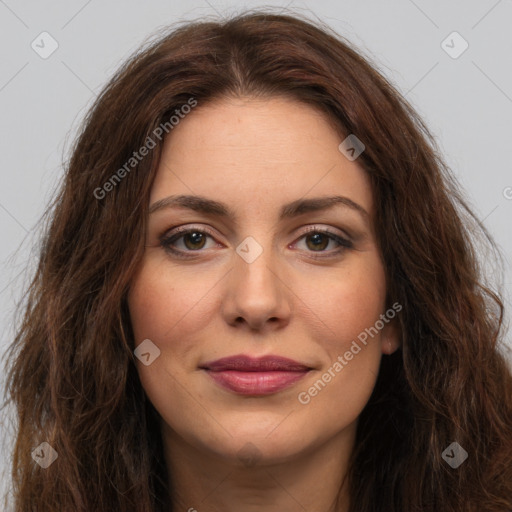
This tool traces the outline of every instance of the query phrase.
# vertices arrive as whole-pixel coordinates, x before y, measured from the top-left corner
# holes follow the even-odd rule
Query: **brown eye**
[[[205,244],[206,238],[204,233],[197,231],[192,231],[182,236],[183,236],[184,244],[188,249],[195,250],[203,248]]]
[[[160,240],[160,245],[168,252],[178,256],[187,257],[187,253],[199,252],[203,249],[209,248],[207,245],[208,239],[213,239],[213,235],[205,230],[196,228],[181,228],[163,236]]]
[[[331,240],[325,233],[321,233],[317,233],[309,234],[305,237],[306,241],[306,245],[311,249],[316,251],[317,250],[323,251],[328,245]],[[308,244],[308,240],[312,242]]]
[[[328,230],[323,230],[314,228],[311,229],[299,239],[296,243],[302,242],[304,240],[305,249],[304,250],[314,257],[325,257],[336,256],[348,249],[353,248],[353,243],[349,240],[339,235]],[[329,251],[328,249],[330,242],[334,243],[334,245]],[[318,255],[313,255],[310,253],[318,253]]]

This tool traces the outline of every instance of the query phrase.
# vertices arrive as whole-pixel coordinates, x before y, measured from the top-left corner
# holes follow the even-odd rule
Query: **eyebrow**
[[[347,207],[360,214],[365,221],[369,221],[369,214],[362,206],[347,197],[338,195],[334,196],[329,196],[304,199],[299,199],[282,206],[279,216],[279,220],[290,219],[306,213],[315,212],[330,209],[337,205],[341,205]],[[230,217],[236,219],[236,214],[225,204],[202,196],[188,195],[176,195],[161,199],[152,204],[149,209],[149,214],[168,208],[186,208],[197,212],[226,218]]]

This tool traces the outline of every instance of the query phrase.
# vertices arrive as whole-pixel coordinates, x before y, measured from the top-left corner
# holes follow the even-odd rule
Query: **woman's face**
[[[350,161],[338,148],[342,140],[323,114],[304,104],[285,98],[259,99],[222,99],[195,109],[175,126],[165,142],[161,162],[152,188],[145,255],[129,291],[129,305],[136,346],[142,343],[137,364],[142,385],[162,419],[164,438],[234,461],[243,460],[243,454],[269,461],[288,460],[335,439],[344,444],[353,441],[357,419],[373,391],[382,353],[392,353],[397,347],[396,321],[389,320],[396,312],[386,307],[385,273],[372,226],[374,208],[369,180],[357,161]],[[343,198],[338,201],[325,201],[334,196]]]

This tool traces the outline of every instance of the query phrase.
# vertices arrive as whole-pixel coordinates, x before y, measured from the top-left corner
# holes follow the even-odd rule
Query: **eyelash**
[[[185,259],[195,257],[192,255],[186,255],[186,253],[192,253],[201,252],[202,249],[185,251],[174,249],[171,245],[184,236],[191,233],[198,233],[214,238],[213,233],[204,228],[184,227],[186,228],[177,228],[171,235],[165,235],[160,238],[160,245],[165,251],[172,254],[176,257]],[[338,255],[349,249],[353,248],[352,242],[327,229],[320,229],[313,227],[309,227],[306,231],[297,241],[311,234],[319,234],[326,235],[329,239],[334,241],[340,245],[337,249],[330,251],[307,251],[312,253],[311,257],[315,259],[333,257]],[[328,254],[321,254],[326,252]]]

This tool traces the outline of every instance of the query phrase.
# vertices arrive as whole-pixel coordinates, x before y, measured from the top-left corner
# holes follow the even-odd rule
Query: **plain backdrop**
[[[254,7],[291,8],[314,19],[318,17],[355,44],[415,107],[435,135],[445,158],[465,190],[479,218],[495,238],[505,257],[503,284],[507,308],[511,307],[512,263],[512,151],[512,0],[461,0],[448,2],[440,0],[325,0],[260,3],[247,1],[195,0],[185,2],[157,0],[146,1],[82,0],[0,0],[0,106],[1,110],[0,265],[0,356],[5,360],[5,347],[12,341],[14,308],[37,257],[38,230],[36,224],[63,174],[62,162],[69,156],[69,148],[82,118],[93,100],[120,64],[149,36],[166,25],[182,20],[229,15]],[[4,470],[12,440],[0,433],[4,440],[0,454],[0,473]],[[5,476],[2,485],[9,487]]]

